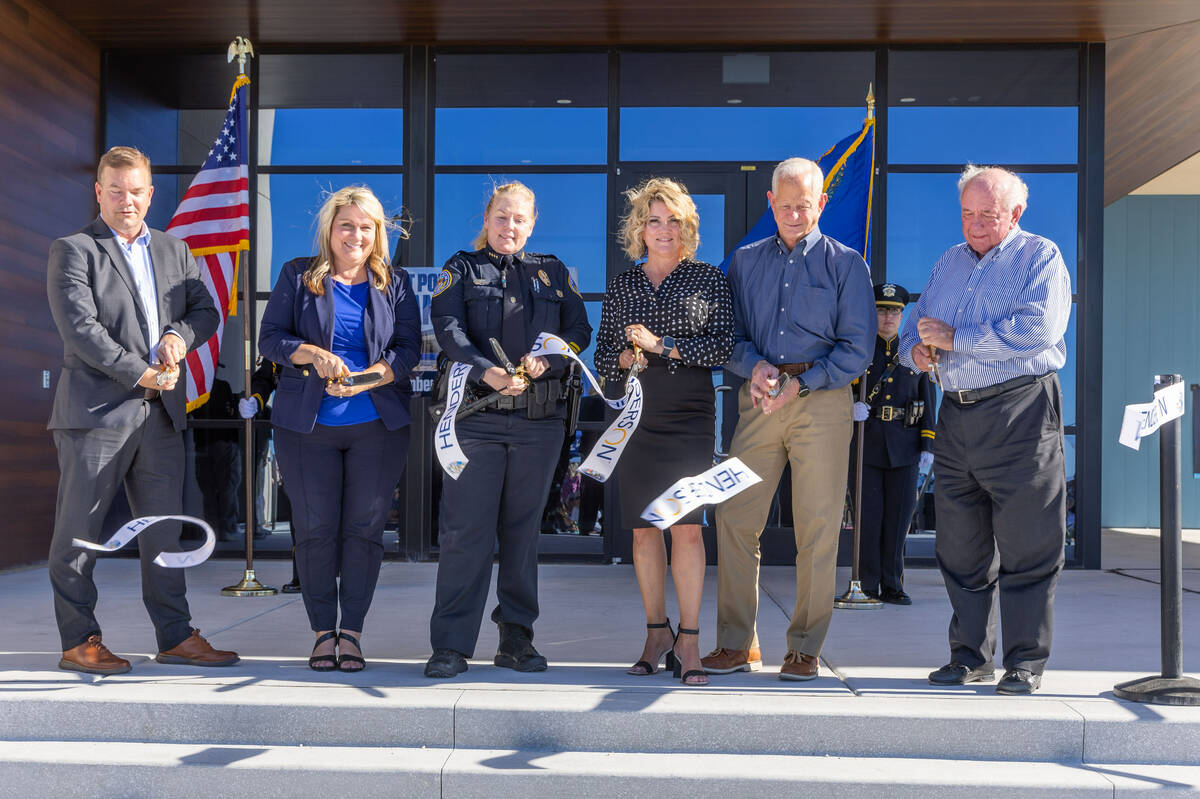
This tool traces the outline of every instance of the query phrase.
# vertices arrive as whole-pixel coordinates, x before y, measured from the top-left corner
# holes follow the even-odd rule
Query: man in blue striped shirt
[[[821,168],[807,159],[791,158],[777,165],[768,198],[779,233],[736,250],[728,274],[734,301],[734,352],[726,368],[747,380],[738,394],[739,419],[730,450],[763,480],[719,506],[716,513],[719,554],[717,648],[701,661],[710,674],[760,670],[762,663],[756,628],[760,537],[785,464],[791,465],[793,522],[797,551],[797,601],[787,633],[787,652],[779,676],[786,680],[809,680],[817,677],[819,656],[832,617],[838,543],[851,438],[851,381],[863,373],[871,359],[878,323],[869,271],[859,253],[822,234],[817,223],[826,202]]]
[[[1027,205],[1028,189],[1020,178],[1007,170],[969,165],[959,180],[964,243],[951,248],[935,263],[930,278],[903,330],[900,345],[901,363],[939,376],[945,399],[939,412],[934,450],[937,479],[937,557],[954,612],[949,626],[950,662],[928,676],[933,685],[956,685],[994,679],[993,657],[997,638],[996,605],[999,600],[1006,673],[996,687],[999,694],[1029,694],[1039,687],[1051,643],[1053,594],[1063,562],[1066,504],[1061,393],[1056,372],[1066,363],[1065,334],[1072,300],[1069,274],[1056,244],[1019,228],[1018,222]]]

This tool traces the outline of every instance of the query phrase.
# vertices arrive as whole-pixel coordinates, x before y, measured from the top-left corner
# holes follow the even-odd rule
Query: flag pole
[[[852,566],[850,583],[845,593],[835,598],[834,607],[842,609],[852,608],[863,609],[883,608],[883,602],[866,594],[861,587],[859,570],[861,554],[861,519],[863,463],[865,428],[865,422],[857,422],[856,426],[857,432],[855,466],[855,484],[854,497]],[[866,98],[868,113],[866,124],[873,120],[875,100],[873,89],[873,84],[869,84]],[[867,390],[866,383],[867,376],[865,372],[859,379],[858,401],[865,403]],[[872,136],[872,164],[873,158],[874,139]],[[868,201],[868,220],[870,216],[869,199]],[[869,241],[869,229],[865,241]],[[869,175],[872,182],[874,175]]]
[[[243,578],[239,583],[221,589],[221,596],[247,597],[252,596],[271,596],[277,593],[275,588],[265,586],[257,579],[253,563],[253,546],[256,521],[253,418],[244,419],[243,465],[245,488],[245,540],[246,562]],[[251,384],[253,368],[251,360],[250,270],[248,266],[247,250],[239,253],[239,265],[238,274],[242,299],[243,357],[244,375],[243,398],[250,398],[252,394]],[[244,75],[247,58],[254,57],[253,47],[249,39],[239,36],[229,44],[226,59],[231,62],[236,58],[238,62],[239,75]],[[248,103],[245,111],[249,115]]]

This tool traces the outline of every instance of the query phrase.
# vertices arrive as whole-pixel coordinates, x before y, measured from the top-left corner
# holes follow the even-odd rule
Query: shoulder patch
[[[437,297],[452,285],[453,279],[451,273],[444,268],[439,275],[438,279],[433,291],[432,296]]]
[[[575,293],[581,299],[583,299],[579,290],[576,284],[574,277],[568,272],[568,284],[571,291]]]

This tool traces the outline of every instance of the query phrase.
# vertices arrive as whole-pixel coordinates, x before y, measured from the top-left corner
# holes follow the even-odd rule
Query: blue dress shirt
[[[760,359],[775,364],[809,362],[813,365],[801,376],[805,384],[812,390],[842,388],[864,372],[872,357],[877,329],[873,290],[869,270],[859,253],[826,236],[816,227],[790,251],[776,235],[739,248],[731,258],[728,276],[734,298],[734,353],[726,368],[748,380]]]
[[[901,334],[900,361],[914,369],[911,350],[918,343],[917,322],[921,317],[936,317],[955,328],[953,351],[941,353],[940,368],[944,390],[967,390],[990,386],[1024,375],[1041,375],[1061,368],[1067,359],[1064,338],[1072,302],[1070,277],[1059,249],[1052,241],[1014,227],[1001,242],[981,257],[965,242],[948,249],[937,261],[913,312],[909,314]]]
[[[331,352],[342,358],[347,368],[352,372],[361,372],[371,365],[364,335],[364,323],[371,285],[368,281],[353,285],[346,285],[331,279],[335,313]],[[348,426],[378,419],[378,414],[368,390],[349,397],[323,396],[316,423],[328,426]]]
[[[157,346],[163,332],[160,328],[159,312],[155,278],[149,250],[150,236],[149,228],[143,223],[142,230],[132,242],[127,243],[122,236],[110,228],[132,274],[147,322],[148,345],[151,363],[158,363]]]

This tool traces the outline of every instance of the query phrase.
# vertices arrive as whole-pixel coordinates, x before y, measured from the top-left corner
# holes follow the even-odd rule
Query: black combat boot
[[[547,661],[532,645],[533,631],[528,627],[503,621],[499,606],[491,614],[492,620],[498,625],[500,641],[494,661],[494,665],[515,670],[519,672],[536,672],[545,671],[548,667]]]

